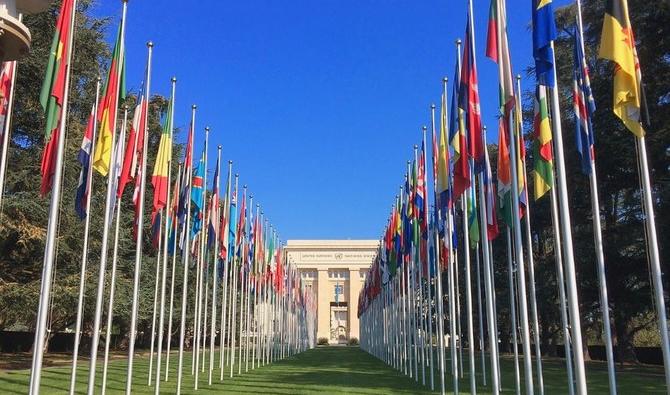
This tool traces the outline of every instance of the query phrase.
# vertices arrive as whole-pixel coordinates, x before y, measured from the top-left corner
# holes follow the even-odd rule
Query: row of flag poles
[[[516,393],[544,394],[543,362],[540,348],[528,185],[532,177],[534,200],[549,197],[550,205],[568,388],[570,394],[587,394],[587,389],[567,185],[554,47],[557,36],[552,0],[532,0],[532,36],[536,83],[530,147],[533,159],[532,174],[526,174],[526,144],[524,140],[520,76],[514,78],[508,42],[505,0],[491,0],[485,56],[497,64],[500,96],[496,177],[494,181],[486,140],[486,130],[481,121],[472,0],[468,0],[465,40],[456,42],[458,58],[449,106],[447,79],[443,80],[439,127],[435,120],[436,105],[431,106],[432,131],[433,205],[428,204],[427,147],[425,126],[420,151],[417,146],[396,199],[358,303],[362,347],[376,357],[434,390],[437,380],[444,394],[449,373],[455,394],[462,390],[477,393],[477,377],[497,395],[502,386],[496,292],[506,285],[495,283],[492,240],[502,236],[506,239],[508,293],[514,367],[513,378]],[[635,136],[648,252],[667,386],[670,394],[670,351],[644,133],[644,98],[641,74],[628,13],[627,0],[607,0],[599,56],[615,62],[613,112]],[[617,387],[609,313],[594,154],[594,133],[591,121],[596,112],[584,50],[581,4],[578,0],[574,36],[573,103],[577,149],[583,173],[589,177],[593,217],[594,243],[610,394],[617,394]],[[461,328],[461,311],[465,311],[465,329]],[[477,368],[475,353],[480,353],[481,366]],[[476,339],[474,313],[479,319]],[[468,383],[460,383],[467,369]],[[447,348],[451,365],[447,368]]]
[[[173,344],[178,344],[176,377],[177,393],[181,393],[187,352],[187,330],[191,335],[191,370],[197,390],[200,372],[206,374],[208,385],[212,385],[217,369],[219,380],[287,357],[315,346],[316,300],[311,290],[305,287],[295,266],[285,262],[284,251],[277,232],[243,185],[240,198],[239,177],[232,172],[232,161],[228,162],[225,193],[220,192],[222,147],[218,146],[211,192],[206,189],[207,181],[209,128],[205,128],[204,149],[199,159],[194,157],[196,106],[192,106],[191,119],[184,159],[174,168],[173,142],[176,78],[171,79],[171,94],[167,110],[162,116],[163,127],[151,178],[147,177],[149,144],[148,127],[153,44],[149,42],[144,82],[132,115],[125,104],[125,40],[127,0],[122,0],[122,16],[106,81],[97,80],[96,95],[77,159],[81,167],[74,209],[84,224],[83,247],[69,393],[73,394],[76,386],[85,305],[84,300],[89,249],[91,201],[96,172],[107,179],[100,260],[97,282],[87,386],[87,394],[106,391],[116,286],[122,201],[126,189],[131,183],[134,212],[133,230],[135,255],[126,383],[126,394],[132,393],[139,306],[142,267],[147,261],[143,250],[146,186],[150,182],[153,189],[150,232],[156,253],[148,382],[159,393],[161,383],[171,379],[170,358],[174,356]],[[52,287],[62,183],[66,126],[77,0],[64,0],[61,5],[40,99],[46,115],[45,143],[41,168],[42,174],[41,195],[51,197],[29,393],[39,394]],[[5,62],[0,73],[0,117],[3,127],[0,167],[0,193],[4,184],[17,63]],[[173,325],[179,323],[179,339],[173,339]],[[101,383],[99,365],[99,350],[103,350]],[[182,282],[174,275],[183,268]],[[193,309],[192,320],[187,319],[189,309]]]

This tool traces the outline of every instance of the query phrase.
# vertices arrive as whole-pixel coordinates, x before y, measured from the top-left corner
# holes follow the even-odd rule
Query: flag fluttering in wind
[[[135,108],[128,141],[123,158],[123,164],[116,197],[121,198],[127,184],[138,176],[138,169],[140,162],[143,145],[147,106],[143,96],[140,96],[139,102]]]
[[[191,199],[193,210],[192,220],[193,222],[191,232],[191,239],[195,241],[196,234],[197,236],[202,229],[203,215],[204,184],[203,186],[206,171],[205,166],[205,152],[204,150],[202,156],[196,168],[195,168],[192,180]]]
[[[584,54],[582,50],[582,38],[578,28],[575,32],[574,52],[573,87],[573,105],[575,116],[576,132],[575,136],[577,149],[580,159],[581,169],[583,173],[587,175],[591,173],[591,161],[595,160],[594,153],[594,133],[591,120],[595,110],[595,104],[590,85],[589,71]]]
[[[552,88],[555,86],[554,73],[554,53],[552,43],[555,40],[557,35],[553,12],[552,0],[532,0],[533,48],[533,54],[535,61],[535,72],[538,84]]]
[[[105,88],[105,93],[100,104],[98,114],[98,120],[100,127],[94,152],[94,169],[103,176],[107,175],[109,171],[113,146],[112,148],[113,134],[116,129],[115,121],[116,122],[119,103],[125,100],[126,95],[125,82],[125,61],[124,46],[121,27],[119,27],[118,35],[109,69],[108,76]]]
[[[478,82],[477,69],[474,52],[474,42],[472,28],[470,24],[470,18],[468,17],[462,60],[460,80],[459,96],[459,107],[466,112],[466,121],[468,148],[468,153],[474,162],[474,169],[477,173],[483,170],[484,160],[484,147],[482,135],[482,125],[480,109],[480,102],[478,88]]]
[[[3,136],[5,123],[7,120],[7,115],[9,102],[9,98],[12,87],[12,82],[16,67],[16,62],[12,61],[2,63],[0,70],[0,147],[2,147],[1,137]]]
[[[449,190],[449,158],[447,113],[447,102],[446,93],[443,92],[441,100],[441,114],[440,121],[439,144],[437,155],[437,191],[436,195],[437,199],[437,206],[440,210],[444,210],[450,205]]]
[[[642,123],[643,103],[643,89],[641,81],[641,74],[632,27],[630,23],[627,0],[607,0],[605,10],[599,53],[599,58],[608,59],[616,63],[618,67],[614,68],[614,80],[613,111],[623,122],[628,129],[638,137],[642,137],[645,133]]]
[[[92,149],[93,131],[95,122],[95,105],[93,105],[89,118],[86,130],[85,130],[78,156],[78,160],[81,165],[81,170],[75,198],[75,211],[81,220],[85,219],[88,213],[86,211],[86,205],[87,197],[90,192],[90,186],[88,174],[91,171],[90,166],[91,153]]]
[[[534,166],[533,170],[534,178],[534,196],[535,200],[540,198],[553,187],[553,162],[552,139],[552,133],[548,110],[546,90],[546,86],[537,84],[536,88],[534,114],[533,127],[533,150]]]
[[[500,83],[499,88],[499,101],[501,114],[507,116],[513,107],[515,102],[512,75],[512,71],[507,34],[507,24],[505,4],[504,0],[491,0],[488,29],[486,56],[497,63]]]
[[[70,25],[74,11],[74,0],[64,0],[61,5],[60,12],[56,24],[56,29],[51,46],[49,58],[40,96],[40,103],[46,115],[45,130],[45,146],[41,162],[41,174],[42,178],[40,192],[43,197],[51,190],[56,167],[58,146],[61,137],[59,131],[60,123],[66,121],[63,116],[62,110],[66,87],[65,83],[68,66],[67,61],[68,46],[72,44]]]
[[[219,159],[217,156],[217,159],[214,176],[212,182],[212,191],[209,204],[208,223],[208,229],[207,248],[210,249],[214,242],[218,242],[219,223],[220,219],[219,212],[219,182],[220,166]]]
[[[498,237],[499,232],[496,208],[496,195],[488,152],[488,150],[485,150],[485,169],[483,182],[484,184],[484,192],[486,203],[486,218],[487,234],[488,240],[492,240]]]
[[[512,185],[512,179],[508,135],[505,131],[506,129],[503,124],[504,120],[501,118],[499,121],[500,125],[499,130],[497,175],[498,183],[498,196],[500,204],[499,205],[501,212],[502,220],[511,228],[513,215],[512,212],[512,195],[511,191]]]
[[[467,143],[466,142],[465,109],[461,107],[462,104],[460,100],[462,83],[460,81],[461,73],[457,64],[454,81],[460,82],[453,84],[452,99],[452,119],[450,125],[450,138],[454,151],[453,178],[453,185],[451,197],[454,203],[460,196],[471,184],[470,175]]]
[[[172,111],[173,101],[170,100],[167,110],[163,129],[160,140],[152,177],[152,185],[154,189],[152,218],[167,205],[167,194],[169,186],[168,171],[172,156]]]

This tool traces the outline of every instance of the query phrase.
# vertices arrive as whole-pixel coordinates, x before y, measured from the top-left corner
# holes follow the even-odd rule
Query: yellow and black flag
[[[629,17],[627,0],[606,0],[606,13],[604,19],[599,54],[599,58],[608,59],[617,63],[614,74],[613,111],[624,123],[627,128],[638,137],[644,136],[644,130],[641,121],[641,110],[643,99],[640,68],[636,50],[634,37]]]

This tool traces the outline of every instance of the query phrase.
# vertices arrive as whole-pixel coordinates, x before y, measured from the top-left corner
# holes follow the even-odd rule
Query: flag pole
[[[431,390],[435,390],[434,370],[433,333],[432,307],[433,303],[433,297],[431,288],[432,284],[431,262],[430,261],[429,251],[425,251],[427,252],[425,259],[429,260],[427,267],[428,272],[427,291],[428,339],[430,375]],[[426,128],[424,125],[423,130],[423,144],[424,148],[423,153],[424,170],[423,174],[424,180],[424,185],[426,200],[424,211],[424,221],[426,228],[427,236],[426,244],[428,244],[430,237],[430,225],[428,211],[428,196],[427,171],[425,168],[427,165],[427,159]],[[435,130],[434,118],[435,116],[435,105],[431,104],[432,131],[434,136]]]
[[[616,381],[615,364],[613,352],[613,343],[612,339],[606,276],[605,271],[602,232],[596,170],[594,158],[591,154],[590,159],[590,172],[589,176],[591,197],[592,215],[594,235],[594,239],[596,251],[596,263],[598,271],[599,287],[601,311],[603,316],[603,322],[608,373],[609,386],[611,395],[616,395],[617,391]],[[581,47],[581,53],[584,54],[583,27],[581,8],[581,0],[577,0],[577,22],[579,38],[579,43]]]
[[[587,394],[585,366],[582,341],[581,322],[577,289],[577,283],[572,240],[572,227],[570,218],[564,157],[562,129],[558,87],[556,86],[550,89],[552,94],[551,109],[553,124],[556,169],[558,185],[558,199],[560,216],[561,236],[563,243],[563,256],[565,260],[566,278],[566,283],[571,327],[573,331],[573,337],[576,387],[578,395]],[[553,79],[557,82],[556,68],[552,67]],[[670,365],[666,363],[666,374],[670,374]],[[551,47],[553,58],[554,45],[552,40]],[[555,58],[552,63],[555,64]]]
[[[670,395],[670,345],[668,337],[668,328],[666,315],[664,294],[656,229],[653,202],[647,157],[645,138],[636,136],[636,148],[638,152],[639,172],[642,185],[643,199],[643,208],[645,216],[646,235],[648,242],[647,247],[651,269],[651,275],[653,283],[654,300],[658,316],[658,323],[661,336],[661,345],[663,353],[665,375],[667,390]]]
[[[112,204],[112,209],[116,208],[115,232],[112,259],[112,266],[110,276],[110,289],[105,334],[105,341],[103,361],[103,369],[101,391],[103,395],[106,391],[107,376],[109,356],[109,349],[111,341],[111,334],[113,319],[113,308],[115,293],[116,272],[118,259],[118,251],[121,210],[121,201],[118,196]],[[127,124],[127,118],[128,110],[127,105],[124,105],[124,117],[120,135],[115,147],[112,161],[114,168],[109,171],[115,174],[112,175],[115,180],[110,187],[114,192],[112,193],[117,193],[118,183],[118,178],[120,174],[119,162],[122,154],[125,148],[125,139]]]
[[[208,385],[212,386],[212,376],[214,367],[215,349],[216,322],[215,318],[217,315],[217,299],[218,275],[217,271],[219,250],[219,238],[217,233],[214,241],[214,249],[213,266],[212,270],[213,274],[212,297],[211,318],[210,341],[210,351],[208,379]],[[217,151],[217,165],[219,168],[217,171],[216,187],[217,193],[216,201],[212,203],[218,204],[219,178],[218,176],[220,168],[220,163],[222,146],[218,144]],[[220,217],[218,214],[218,207],[216,207],[214,211],[219,218],[216,218],[217,229]],[[216,232],[221,231],[218,228]]]
[[[204,222],[204,218],[206,215],[206,202],[207,162],[207,155],[208,141],[210,128],[205,126],[205,134],[204,165],[205,170],[203,175],[202,184],[203,192],[200,204],[200,213],[202,217],[199,241],[199,245],[200,253],[198,254],[197,261],[196,297],[195,301],[196,305],[194,320],[194,337],[195,341],[193,349],[194,362],[192,364],[192,372],[195,376],[194,381],[194,389],[198,390],[198,385],[200,362],[200,352],[202,336],[201,331],[202,328],[201,323],[202,310],[203,277],[204,243],[205,239]]]
[[[53,270],[58,229],[60,200],[61,196],[63,168],[63,159],[67,118],[72,53],[74,44],[74,32],[77,0],[73,0],[72,9],[72,15],[69,22],[70,27],[68,41],[67,60],[63,98],[63,104],[61,108],[61,115],[59,126],[59,136],[56,159],[56,167],[54,175],[46,237],[40,294],[33,347],[33,355],[30,382],[30,395],[39,394],[46,332],[47,320],[51,295]]]
[[[173,309],[174,305],[174,290],[177,253],[177,241],[179,238],[179,224],[177,212],[180,204],[179,199],[179,193],[181,189],[181,179],[186,177],[182,175],[182,163],[178,163],[177,176],[174,182],[177,186],[175,190],[176,194],[174,198],[176,204],[172,206],[175,208],[174,217],[174,234],[172,248],[172,260],[171,275],[170,296],[168,324],[166,347],[165,381],[168,381],[169,369],[169,362],[171,346]]]
[[[229,235],[230,237],[231,216],[230,212],[231,198],[232,164],[233,164],[232,160],[228,160],[228,173],[226,199],[224,203],[224,217],[226,222],[223,227],[225,246],[226,256],[224,259],[222,268],[223,272],[223,284],[221,305],[220,332],[220,381],[223,380],[225,360],[225,341],[226,325],[227,297],[228,293],[229,271],[231,264],[230,244]]]
[[[416,334],[421,333],[420,339],[416,339],[419,346],[420,348],[420,358],[422,383],[425,387],[425,349],[424,345],[425,323],[423,312],[423,292],[421,284],[421,280],[423,273],[423,267],[420,254],[421,246],[421,234],[412,236],[414,239],[419,240],[417,244],[413,246],[412,257],[412,261],[415,267],[413,273],[416,280],[413,279],[413,283],[415,282],[418,289],[418,297],[414,291],[412,294],[415,301],[414,305],[415,311],[418,307],[419,322],[417,325]],[[418,147],[415,143],[414,148],[414,174],[418,183]],[[415,229],[420,233],[418,213],[413,212],[414,220],[416,223]],[[413,185],[416,194],[418,191],[418,185],[417,185]],[[416,203],[414,209],[417,210]],[[418,383],[418,373],[416,378]],[[416,317],[416,312],[414,316]]]
[[[190,163],[184,163],[184,172],[189,172],[182,177],[186,180],[188,187],[188,191],[186,195],[186,218],[184,230],[185,240],[182,251],[183,265],[183,276],[182,297],[180,327],[180,337],[178,363],[177,382],[177,387],[176,391],[177,395],[181,394],[181,387],[183,375],[183,366],[184,348],[185,332],[188,289],[188,275],[190,251],[190,214],[191,208],[192,170],[193,155],[192,151],[189,157]],[[191,129],[190,133],[195,131],[195,117],[197,106],[194,104],[191,109]]]
[[[230,376],[232,379],[233,370],[232,366],[233,362],[234,348],[234,334],[236,330],[235,326],[234,317],[237,301],[237,282],[239,276],[236,272],[235,266],[237,245],[236,239],[238,236],[236,228],[235,239],[232,240],[232,247],[230,253],[230,262],[229,267],[231,286],[230,284],[229,302],[231,305],[228,309],[228,316],[227,320],[228,332],[228,363],[231,367]],[[239,196],[238,193],[239,175],[235,173],[235,192],[236,204],[238,204],[237,200]],[[236,213],[236,222],[239,222],[239,217],[240,213]],[[237,223],[233,224],[230,225],[237,227]]]
[[[108,170],[107,185],[107,190],[104,217],[101,253],[95,311],[91,351],[88,386],[87,395],[93,395],[95,388],[96,367],[98,348],[100,333],[100,325],[104,292],[106,270],[108,249],[108,237],[111,218],[114,210],[113,203],[114,195],[113,180],[114,172]],[[122,11],[120,48],[121,62],[124,62],[124,43],[125,27],[127,11],[127,0],[122,0],[123,7]],[[116,144],[116,133],[117,111],[114,111],[113,120],[111,127],[112,131],[111,152],[114,152]],[[119,67],[119,71],[116,80],[117,86],[120,80],[123,67]],[[118,86],[116,88],[118,92]]]
[[[155,395],[159,395],[160,391],[162,349],[164,334],[164,328],[166,288],[167,263],[169,255],[170,228],[169,219],[170,218],[172,161],[172,155],[169,156],[167,166],[168,170],[166,203],[164,224],[163,259],[163,263],[161,283],[161,303],[159,321],[158,347],[157,356],[157,367],[155,381]],[[170,142],[173,141],[175,97],[176,97],[176,77],[171,77],[171,84],[170,114],[168,126],[170,137]],[[171,287],[174,287],[174,266],[176,251],[173,254],[171,277],[172,275]],[[171,316],[173,290],[171,290],[170,309],[170,322]],[[176,212],[172,213],[175,224],[176,229]],[[170,153],[172,153],[172,143],[170,146]],[[168,334],[168,350],[170,336]],[[176,180],[179,176],[180,171],[178,171]],[[169,325],[171,332],[171,321]]]
[[[436,203],[435,209],[438,213],[435,217],[437,222],[433,222],[435,261],[436,277],[435,275],[436,291],[437,323],[437,327],[439,354],[438,358],[439,364],[440,386],[440,394],[445,395],[445,371],[444,338],[444,322],[443,303],[442,276],[441,249],[441,242],[439,238],[439,231],[437,227],[441,220],[441,213],[437,205],[438,200],[437,181],[438,176],[436,173],[433,178],[434,189],[434,199]],[[433,137],[436,135],[435,110],[434,103],[431,107],[431,124]],[[448,80],[445,76],[442,82],[444,92],[446,92],[446,87]],[[433,152],[433,157],[438,157],[438,152]]]
[[[156,331],[156,318],[158,306],[158,296],[161,273],[161,263],[163,259],[161,254],[163,246],[162,241],[163,236],[161,227],[159,227],[158,236],[159,241],[156,260],[155,281],[152,316],[150,349],[150,355],[148,377],[148,386],[151,386],[153,373],[153,365]],[[161,209],[158,215],[162,218],[165,212]]]
[[[148,126],[145,118],[145,123],[144,130],[141,131],[144,135],[140,181],[139,210],[137,229],[137,244],[135,258],[134,279],[130,331],[129,340],[128,361],[126,387],[126,395],[131,395],[132,383],[133,365],[137,320],[139,296],[139,286],[141,271],[143,236],[144,227],[143,223],[145,194],[146,190],[146,174],[148,154]],[[148,51],[148,55],[146,83],[146,93],[147,107],[149,109],[151,77],[151,64],[153,48],[154,43],[150,41],[147,43]],[[148,110],[144,115],[148,119]]]
[[[83,311],[88,255],[88,246],[90,222],[90,210],[93,181],[93,156],[91,151],[89,157],[87,180],[88,192],[86,198],[86,215],[84,229],[83,250],[82,255],[77,313],[75,328],[72,368],[69,394],[74,395],[74,389],[75,391],[78,356],[82,329]],[[101,78],[97,77],[95,101],[93,108],[93,127],[91,139],[91,147],[96,138],[97,130],[97,125],[98,107],[101,85]],[[0,168],[0,176],[4,175],[4,164]],[[0,199],[2,199],[2,187],[0,186]],[[6,140],[3,146],[6,150],[7,143]],[[9,106],[7,115],[11,115]],[[7,136],[8,130],[5,130],[5,137]],[[13,98],[10,95],[10,104]],[[12,84],[12,94],[14,84]]]
[[[565,291],[565,282],[563,270],[563,264],[560,235],[560,229],[558,208],[556,200],[556,190],[552,186],[550,197],[552,224],[554,235],[554,250],[557,273],[557,281],[559,289],[559,293],[561,320],[564,338],[564,344],[569,395],[574,395],[574,375],[572,357],[570,329],[567,310],[567,305]]]
[[[526,187],[524,194],[526,194],[526,209],[524,221],[526,237],[528,260],[529,290],[530,294],[531,314],[533,322],[533,339],[534,343],[538,385],[540,395],[544,395],[544,385],[542,363],[542,358],[540,346],[540,339],[536,296],[534,266],[533,247],[530,220],[530,202],[528,198],[527,185],[526,160],[524,156],[521,163],[523,180]],[[521,75],[516,75],[517,89],[517,104],[521,109]],[[523,126],[523,116],[522,111],[519,111],[520,120],[519,124]],[[523,144],[523,134],[520,130],[519,140],[519,144]]]
[[[10,139],[9,139],[11,123],[13,112],[14,97],[16,81],[17,68],[17,61],[13,61],[8,63],[11,73],[10,86],[6,111],[3,127],[2,140],[2,151],[0,155],[0,217],[2,214],[3,201],[5,180],[7,165],[8,150]],[[99,88],[97,85],[96,90],[96,99],[99,93]],[[23,21],[22,14],[19,14],[19,22]],[[97,108],[97,99],[96,100],[96,110]]]
[[[478,176],[479,185],[480,213],[480,218],[483,218],[480,231],[484,265],[484,285],[487,316],[487,322],[490,352],[491,366],[491,385],[492,393],[496,395],[500,393],[500,382],[498,373],[499,367],[499,361],[496,323],[497,319],[494,307],[494,296],[495,291],[491,277],[492,267],[490,259],[492,252],[489,245],[488,230],[488,203],[485,196],[485,186],[481,172]],[[486,159],[486,172],[489,173],[488,149],[486,143],[486,127],[482,130]],[[495,209],[492,206],[491,210]]]
[[[508,274],[509,272],[508,281],[509,291],[511,328],[513,343],[515,384],[516,394],[519,395],[521,391],[518,349],[518,337],[517,320],[516,299],[516,295],[514,283],[514,265],[512,253],[513,246],[510,227],[508,226],[506,230],[507,248]]]
[[[472,314],[473,309],[471,283],[471,267],[470,256],[469,233],[469,223],[467,203],[467,195],[470,188],[468,188],[462,196],[461,201],[463,233],[463,239],[465,271],[466,293],[467,324],[468,338],[469,368],[469,372],[470,390],[471,394],[476,394],[475,359],[473,319]],[[462,339],[458,339],[462,350]]]
[[[516,129],[514,122],[514,116],[510,113],[509,121],[510,157],[512,185],[512,213],[513,231],[514,259],[517,265],[517,278],[519,297],[519,313],[524,361],[524,377],[526,393],[530,395],[534,392],[532,363],[531,359],[529,319],[527,300],[524,254],[523,247],[521,229],[519,203],[520,205],[518,171],[518,161],[517,150],[519,150]],[[522,109],[518,109],[519,114]]]

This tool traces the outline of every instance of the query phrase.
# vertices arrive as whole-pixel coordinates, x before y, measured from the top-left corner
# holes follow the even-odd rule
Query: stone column
[[[358,298],[363,285],[363,279],[360,278],[359,269],[353,269],[349,268],[349,301],[348,306],[349,328],[349,338],[355,337],[360,340],[359,320],[357,316],[358,304]]]
[[[330,340],[330,294],[328,274],[328,268],[318,268],[317,285],[317,299],[318,303],[317,312],[318,319],[317,320],[317,338],[325,337]]]

